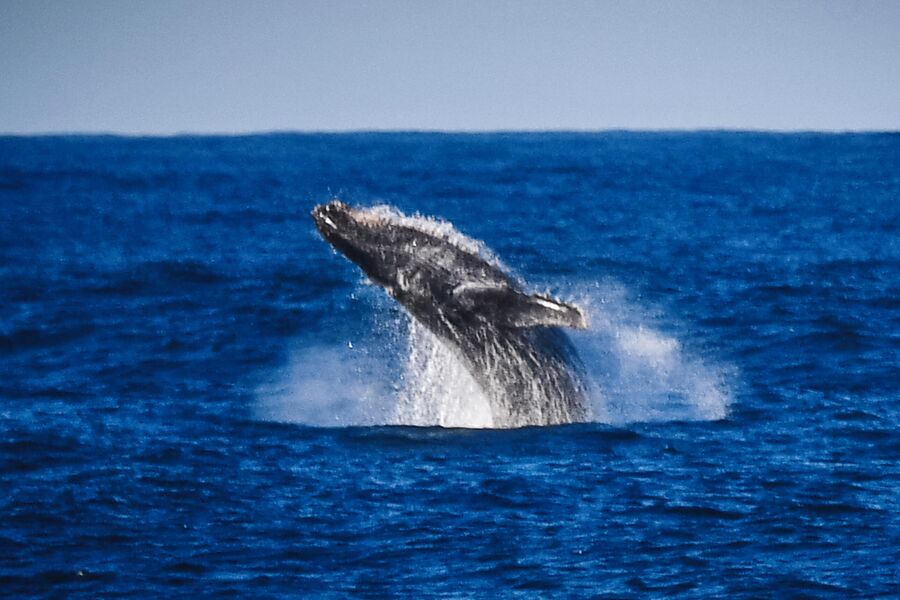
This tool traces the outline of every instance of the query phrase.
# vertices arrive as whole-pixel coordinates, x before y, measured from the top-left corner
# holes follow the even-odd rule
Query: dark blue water
[[[0,595],[9,597],[310,596],[333,597],[898,597],[900,588],[900,135],[662,134],[605,133],[481,135],[373,134],[130,139],[110,137],[0,138]],[[391,204],[406,212],[438,216],[485,243],[522,279],[590,305],[595,332],[576,340],[598,385],[598,423],[516,430],[360,425],[380,418],[353,405],[360,378],[403,392],[404,379],[390,380],[403,358],[403,316],[315,234],[308,211],[334,195],[356,205]],[[390,405],[392,395],[357,400]]]

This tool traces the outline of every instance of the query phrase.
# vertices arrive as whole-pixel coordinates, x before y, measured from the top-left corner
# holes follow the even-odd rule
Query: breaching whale
[[[429,221],[409,218],[391,210],[353,208],[337,200],[314,207],[312,217],[323,238],[363,270],[370,280],[382,287],[415,318],[451,348],[488,397],[495,428],[580,422],[588,419],[584,367],[561,327],[587,328],[586,318],[578,307],[541,294],[527,294],[513,277],[504,272],[497,261],[485,255],[478,243],[452,230],[424,226]]]

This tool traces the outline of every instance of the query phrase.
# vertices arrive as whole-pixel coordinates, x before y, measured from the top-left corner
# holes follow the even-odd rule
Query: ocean
[[[657,133],[397,133],[142,137],[0,137],[0,596],[12,598],[285,597],[900,598],[900,134]],[[386,205],[482,243],[530,291],[548,293],[583,307],[591,328],[567,333],[590,374],[592,422],[548,427],[490,429],[490,408],[453,354],[317,235],[309,211],[334,197],[357,206]]]

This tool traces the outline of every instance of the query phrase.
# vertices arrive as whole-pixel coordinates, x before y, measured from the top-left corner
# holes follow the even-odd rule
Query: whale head
[[[372,214],[360,209],[355,209],[338,200],[334,200],[328,203],[316,206],[312,212],[312,217],[319,232],[326,241],[360,267],[372,280],[381,285],[389,287],[393,279],[391,270],[385,260],[390,236],[386,224]]]
[[[584,329],[587,325],[583,312],[579,308],[544,295],[529,295],[522,292],[517,281],[505,273],[497,261],[486,254],[482,246],[459,233],[449,225],[380,209],[353,208],[337,199],[314,207],[312,217],[319,232],[334,248],[360,267],[373,282],[381,286],[416,317],[427,323],[447,322],[485,324],[504,327],[562,326]]]

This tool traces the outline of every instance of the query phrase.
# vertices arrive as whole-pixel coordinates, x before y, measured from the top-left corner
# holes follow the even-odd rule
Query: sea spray
[[[398,395],[393,421],[398,424],[417,425],[438,425],[446,427],[469,427],[473,428],[492,427],[494,423],[488,398],[452,350],[425,327],[414,320],[408,319],[407,359],[403,376],[403,384]]]
[[[706,359],[686,349],[682,341],[664,330],[665,316],[652,316],[646,308],[629,299],[629,291],[616,283],[594,283],[571,286],[567,292],[578,301],[591,317],[591,327],[589,331],[575,332],[571,336],[589,371],[594,385],[593,405],[595,414],[606,422],[617,424],[648,421],[693,420],[718,420],[726,417],[732,396],[731,388],[736,376],[732,368],[717,361]]]
[[[335,345],[298,350],[290,358],[287,366],[257,389],[257,415],[263,419],[319,426],[400,425],[483,428],[495,426],[486,395],[451,348],[370,286],[360,285],[358,310],[369,312],[352,338]],[[734,378],[727,367],[689,352],[676,336],[666,333],[648,311],[628,298],[627,290],[619,285],[591,283],[568,286],[568,293],[588,312],[591,328],[569,334],[585,365],[592,420],[612,424],[647,421],[688,420],[715,420],[725,418],[731,401],[730,380]]]

